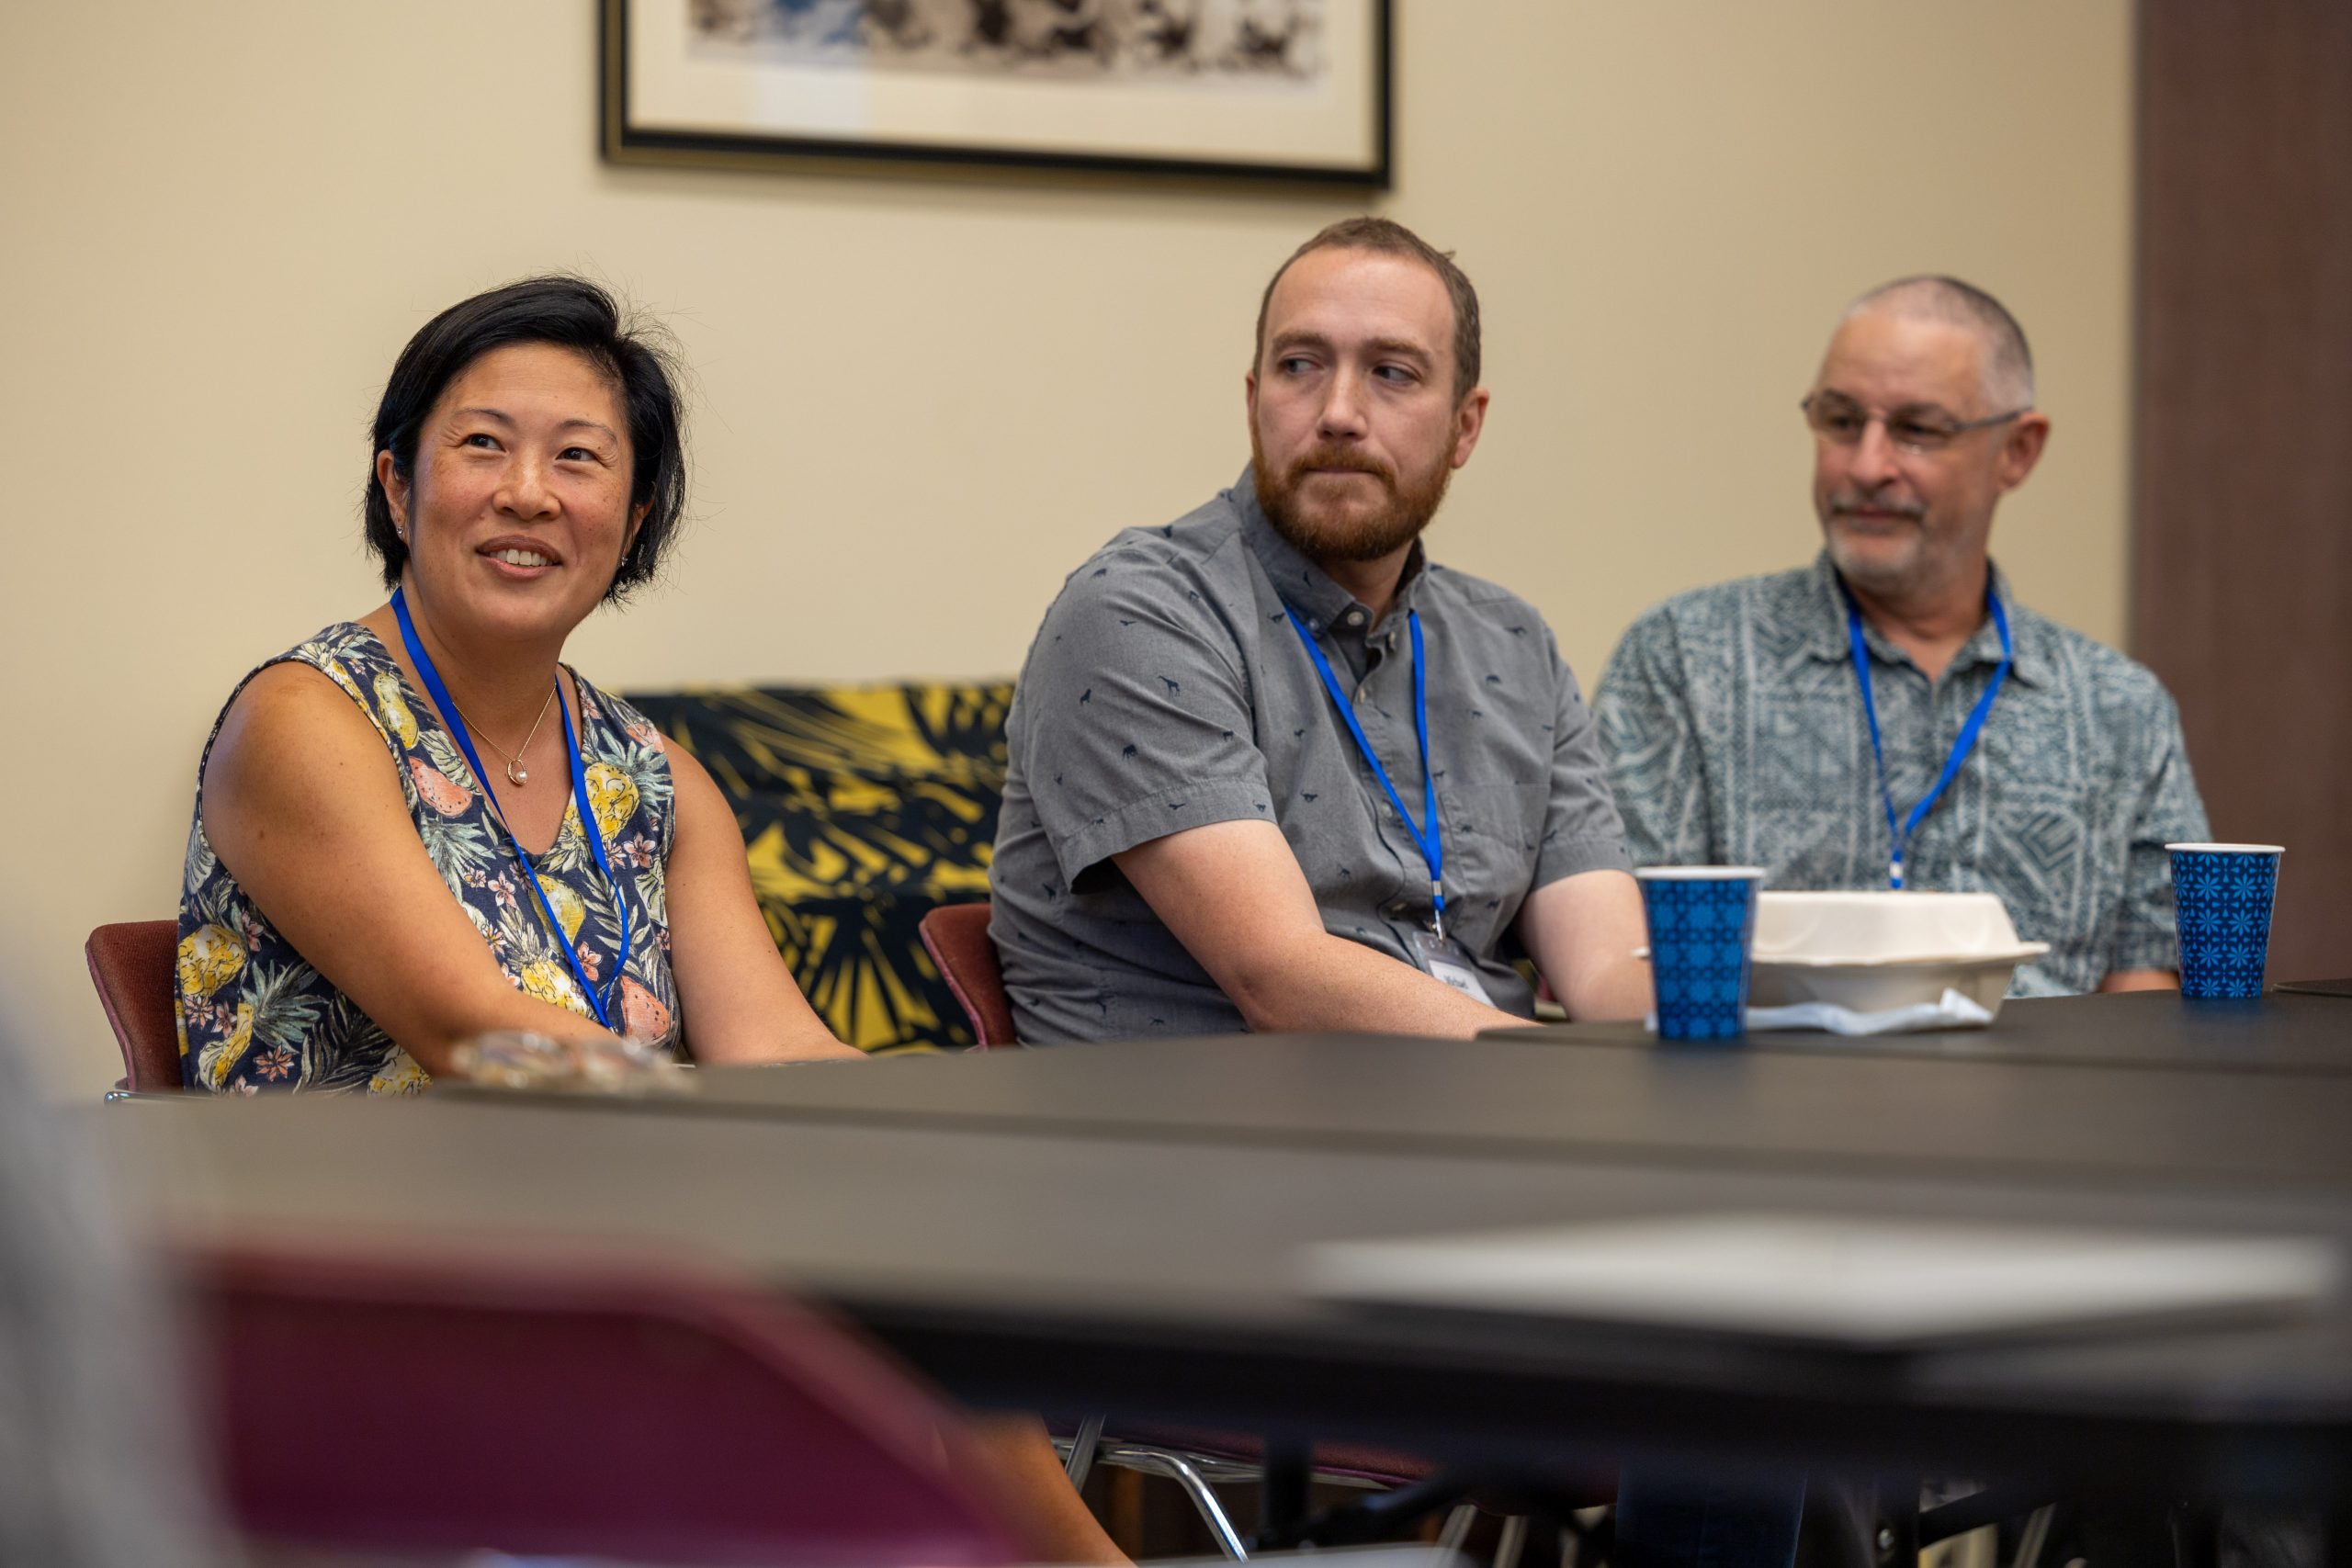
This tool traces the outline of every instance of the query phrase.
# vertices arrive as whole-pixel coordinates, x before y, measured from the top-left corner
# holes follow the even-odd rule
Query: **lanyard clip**
[[[1445,939],[1443,921],[1443,898],[1442,882],[1433,878],[1430,883],[1430,890],[1432,900],[1432,931],[1435,937],[1442,942]]]

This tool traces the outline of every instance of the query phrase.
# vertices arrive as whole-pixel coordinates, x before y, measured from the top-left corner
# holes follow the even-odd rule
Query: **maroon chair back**
[[[255,1538],[308,1547],[426,1553],[489,1549],[523,1555],[785,1564],[1003,1564],[1023,1557],[1015,1533],[947,1470],[944,1445],[960,1442],[958,1419],[859,1340],[808,1311],[690,1263],[556,1264],[483,1250],[472,1257],[280,1250],[198,1252],[186,1259],[222,1489],[232,1522]]]
[[[978,1048],[1006,1047],[1015,1043],[1012,1013],[997,953],[989,933],[990,905],[984,902],[935,907],[922,917],[919,928],[921,938],[971,1024]]]
[[[105,924],[95,929],[85,942],[85,960],[102,1006],[120,1049],[126,1073],[119,1086],[142,1092],[178,1090],[184,1086],[176,1024],[176,921],[165,919]]]

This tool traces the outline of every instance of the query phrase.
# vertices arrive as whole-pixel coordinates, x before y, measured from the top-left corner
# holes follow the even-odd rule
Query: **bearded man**
[[[1531,987],[1505,960],[1523,950],[1575,1017],[1638,1018],[1649,1002],[1641,909],[1589,714],[1538,612],[1503,589],[1430,563],[1419,539],[1478,441],[1485,412],[1476,293],[1452,259],[1393,221],[1362,217],[1328,227],[1294,254],[1266,288],[1246,391],[1253,460],[1235,486],[1172,525],[1123,532],[1070,576],[1033,645],[1008,722],[1010,768],[991,875],[992,924],[1021,1040],[1031,1043],[1257,1031],[1360,1030],[1464,1037],[1532,1016]],[[1793,1554],[1802,1482],[1746,1477],[1729,1484],[1653,1472],[1620,1483],[1619,1561],[1782,1568]]]
[[[1477,444],[1486,411],[1476,292],[1454,262],[1394,221],[1362,217],[1330,226],[1300,247],[1267,286],[1245,390],[1253,459],[1234,487],[1172,524],[1122,532],[1070,576],[1033,643],[1008,722],[1010,767],[991,874],[993,925],[1020,1039],[1031,1043],[1264,1031],[1365,1029],[1461,1037],[1532,1017],[1532,990],[1509,961],[1524,951],[1574,1016],[1638,1018],[1648,1006],[1641,909],[1590,716],[1540,614],[1506,590],[1430,563],[1419,537]]]
[[[1826,545],[1813,567],[1696,590],[1646,613],[1612,654],[1597,706],[1616,795],[1640,863],[1760,864],[1771,887],[1988,890],[2002,896],[2023,939],[2051,942],[2050,953],[2017,971],[2014,994],[2051,995],[2173,985],[2177,950],[2166,842],[2209,837],[2171,697],[2143,666],[2021,605],[1988,552],[1996,503],[2032,472],[2051,423],[2034,406],[2033,367],[2022,328],[1991,295],[1951,277],[1918,276],[1882,286],[1849,307],[1802,407],[1815,444],[1814,498]]]

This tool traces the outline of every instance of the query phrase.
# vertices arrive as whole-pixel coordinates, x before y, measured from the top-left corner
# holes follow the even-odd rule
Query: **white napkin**
[[[1906,1032],[1984,1026],[1992,1022],[1992,1013],[1956,989],[1946,988],[1938,1001],[1876,1012],[1861,1012],[1828,1003],[1816,1002],[1748,1010],[1746,1021],[1749,1032],[1763,1032],[1815,1029],[1849,1037]]]
[[[1820,1001],[1773,1008],[1750,1008],[1746,1013],[1746,1029],[1754,1032],[1816,1030],[1847,1036],[1863,1036],[1894,1032],[1988,1026],[1993,1014],[1956,989],[1946,988],[1939,1001],[1873,1012],[1863,1012]],[[1654,1035],[1657,1032],[1657,1016],[1653,1012],[1645,1017],[1645,1028]]]

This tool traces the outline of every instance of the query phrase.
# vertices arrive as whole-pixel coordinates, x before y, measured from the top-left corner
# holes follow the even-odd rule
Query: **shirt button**
[[[1348,611],[1344,617],[1345,624],[1351,626],[1359,626],[1363,625],[1365,617],[1363,609],[1355,608]]]

